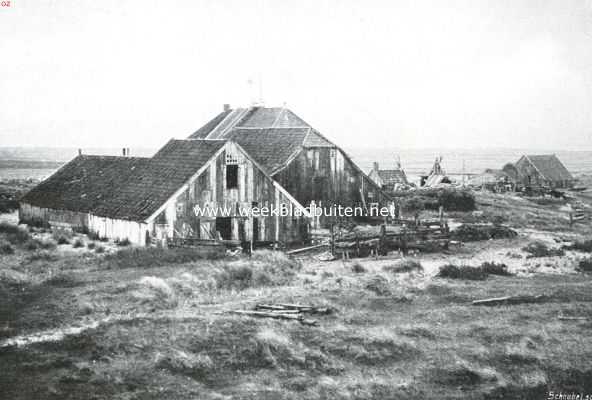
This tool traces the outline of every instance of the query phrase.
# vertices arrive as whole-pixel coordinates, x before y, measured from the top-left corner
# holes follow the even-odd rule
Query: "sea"
[[[526,149],[409,149],[347,147],[343,149],[363,171],[368,172],[372,169],[374,161],[379,163],[379,169],[393,169],[399,161],[411,182],[417,182],[421,175],[429,173],[437,156],[442,158],[441,165],[447,174],[458,179],[480,173],[489,168],[500,169],[507,163],[516,161],[524,154],[556,154],[574,176],[592,173],[592,151],[545,151]],[[78,154],[78,148],[38,148],[0,147],[0,180],[13,179],[45,179]],[[83,150],[83,154],[120,155],[122,149],[110,148],[92,148]],[[146,148],[131,148],[131,155],[146,157],[153,155],[158,149]]]

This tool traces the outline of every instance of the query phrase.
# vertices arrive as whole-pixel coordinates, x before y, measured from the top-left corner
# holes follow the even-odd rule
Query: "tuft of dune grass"
[[[164,309],[174,307],[178,304],[174,291],[168,283],[164,279],[153,276],[144,276],[137,283],[132,285],[134,289],[131,294],[133,299],[143,304],[150,304],[153,308]]]
[[[393,265],[383,266],[383,270],[394,274],[401,273],[417,271],[419,272],[423,271],[422,265],[418,261],[406,259],[397,262]]]
[[[206,259],[220,259],[222,256],[216,253],[208,252],[198,249],[192,248],[173,248],[169,249],[150,247],[145,248],[135,247],[127,247],[108,255],[102,260],[101,265],[106,269],[137,268],[147,268],[186,263]]]
[[[204,378],[214,367],[214,363],[210,357],[204,353],[195,354],[181,349],[172,348],[163,353],[158,353],[156,357],[155,365],[157,369],[164,369],[176,374],[181,374],[190,376],[196,378]]]

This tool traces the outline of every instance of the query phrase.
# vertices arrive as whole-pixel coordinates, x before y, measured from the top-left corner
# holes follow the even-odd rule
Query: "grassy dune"
[[[336,261],[330,273],[290,260],[280,253],[258,252],[250,259],[211,259],[210,255],[179,251],[125,249],[101,255],[91,250],[67,251],[63,249],[29,250],[15,239],[14,254],[3,255],[0,284],[0,331],[1,397],[13,399],[109,399],[113,398],[170,399],[280,399],[541,398],[550,390],[592,392],[592,337],[586,333],[592,326],[592,276],[586,274],[513,276],[491,275],[480,281],[424,277],[421,266],[401,263],[389,268],[358,267]],[[330,306],[336,313],[316,317],[319,327],[304,326],[296,322],[252,318],[225,313],[229,310],[248,309],[261,302],[291,302]],[[548,294],[548,303],[490,307],[471,306],[470,300],[516,294]],[[590,320],[563,320],[559,316],[586,317]],[[30,257],[43,251],[44,257]]]
[[[561,215],[558,203],[541,204],[525,199],[478,193],[479,213],[459,213],[451,215],[460,223],[504,222],[520,232],[519,237],[472,242],[446,254],[422,254],[419,258],[320,262],[309,259],[293,260],[280,253],[257,252],[250,258],[226,258],[190,250],[137,249],[99,241],[86,235],[55,238],[39,229],[29,231],[0,223],[0,398],[13,399],[415,399],[544,399],[549,391],[592,393],[592,290],[590,226],[582,224],[570,228]],[[320,324],[314,328],[297,322],[255,318],[227,313],[231,310],[247,310],[266,302],[299,303],[330,307],[335,313],[314,317]],[[543,302],[489,307],[471,305],[472,300],[510,295],[545,295]]]

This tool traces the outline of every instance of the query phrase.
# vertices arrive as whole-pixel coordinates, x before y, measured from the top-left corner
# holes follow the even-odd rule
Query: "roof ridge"
[[[277,123],[278,123],[281,117],[285,112],[286,109],[285,106],[282,106],[282,107],[276,118],[272,124],[272,127],[276,127]]]

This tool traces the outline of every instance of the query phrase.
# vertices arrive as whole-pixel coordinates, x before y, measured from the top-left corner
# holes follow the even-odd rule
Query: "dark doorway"
[[[260,239],[259,221],[257,218],[253,218],[252,223],[253,221],[253,232],[252,241],[255,242],[259,241]]]
[[[231,218],[229,217],[217,217],[216,220],[215,228],[217,232],[219,232],[223,240],[230,240],[232,235],[232,227]]]
[[[226,165],[226,188],[229,189],[238,188],[238,165]]]
[[[242,242],[246,240],[245,229],[245,223],[243,219],[241,219],[240,221],[239,219],[238,226],[239,240]]]

